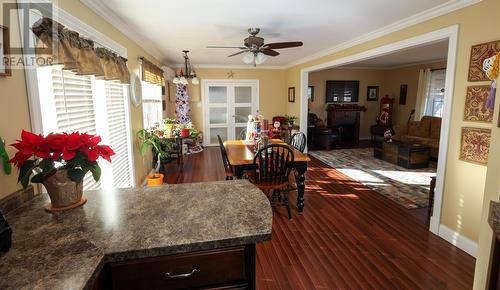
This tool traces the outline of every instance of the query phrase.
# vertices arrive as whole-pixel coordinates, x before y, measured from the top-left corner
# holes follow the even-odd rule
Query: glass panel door
[[[209,144],[218,144],[217,135],[220,135],[223,140],[227,140],[229,134],[228,130],[229,126],[228,110],[229,94],[229,90],[227,86],[221,85],[209,85],[208,88],[207,103],[207,107],[206,111],[208,116],[204,122],[208,122],[208,130],[205,131],[208,135],[209,139],[208,140]]]
[[[256,92],[253,92],[254,88],[250,85],[235,85],[234,88],[233,111],[234,110],[233,117],[234,115],[234,139],[244,139],[243,134],[245,132],[248,119],[248,115],[254,114],[257,109],[254,105],[255,101],[252,99]]]
[[[205,134],[204,145],[218,145],[217,135],[220,135],[223,140],[243,139],[248,119],[248,115],[253,114],[258,110],[258,81],[228,81],[222,80],[220,81],[207,81],[204,85],[204,90]]]

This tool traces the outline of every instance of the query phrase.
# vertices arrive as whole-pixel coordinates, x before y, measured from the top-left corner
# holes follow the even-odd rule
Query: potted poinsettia
[[[83,194],[83,179],[87,173],[91,172],[94,180],[99,181],[102,172],[97,161],[100,156],[111,163],[111,156],[116,153],[107,145],[100,145],[101,137],[84,133],[53,133],[46,136],[34,134],[23,130],[21,136],[17,143],[11,145],[17,149],[15,156],[10,160],[19,170],[18,181],[26,188],[30,181],[34,183],[42,183],[46,188],[52,203],[46,206],[47,210],[54,211],[72,208],[82,205],[86,200]]]

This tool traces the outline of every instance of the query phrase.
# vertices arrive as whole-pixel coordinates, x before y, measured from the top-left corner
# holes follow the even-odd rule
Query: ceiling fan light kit
[[[187,50],[183,50],[184,64],[184,70],[181,68],[179,73],[175,76],[172,82],[175,84],[189,85],[189,78],[194,86],[199,84],[199,80],[196,74],[196,72],[190,61],[189,57],[188,56],[189,51]]]
[[[246,64],[253,64],[254,66],[259,65],[265,62],[271,56],[277,56],[281,54],[273,49],[279,49],[295,47],[299,47],[303,45],[303,43],[299,41],[289,42],[285,42],[273,43],[265,44],[264,38],[256,36],[260,32],[260,28],[249,28],[247,32],[251,35],[244,39],[244,47],[232,46],[207,46],[207,48],[237,48],[242,51],[229,55],[228,57],[232,57],[243,53],[242,61]]]

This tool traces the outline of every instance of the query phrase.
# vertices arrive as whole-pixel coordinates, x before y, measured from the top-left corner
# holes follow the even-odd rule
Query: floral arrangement
[[[97,161],[100,156],[111,163],[111,158],[115,153],[108,145],[100,145],[101,137],[84,133],[77,132],[71,133],[52,133],[46,136],[46,137],[22,130],[21,140],[11,145],[17,149],[17,154],[9,161],[19,168],[19,176],[18,181],[26,188],[30,181],[34,183],[42,183],[46,177],[53,175],[59,170],[67,170],[67,174],[70,179],[77,183],[82,182],[85,175],[90,171],[97,182],[100,179],[101,171]]]

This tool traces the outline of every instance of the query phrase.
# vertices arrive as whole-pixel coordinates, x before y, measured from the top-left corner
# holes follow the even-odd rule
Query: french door
[[[258,100],[259,100],[258,85],[258,80],[236,80],[232,81],[224,80],[203,80],[204,118],[204,144],[208,146],[213,145],[218,145],[217,135],[220,135],[223,140],[230,140],[239,138],[240,134],[246,127],[248,119],[248,115],[255,114],[259,107]]]

